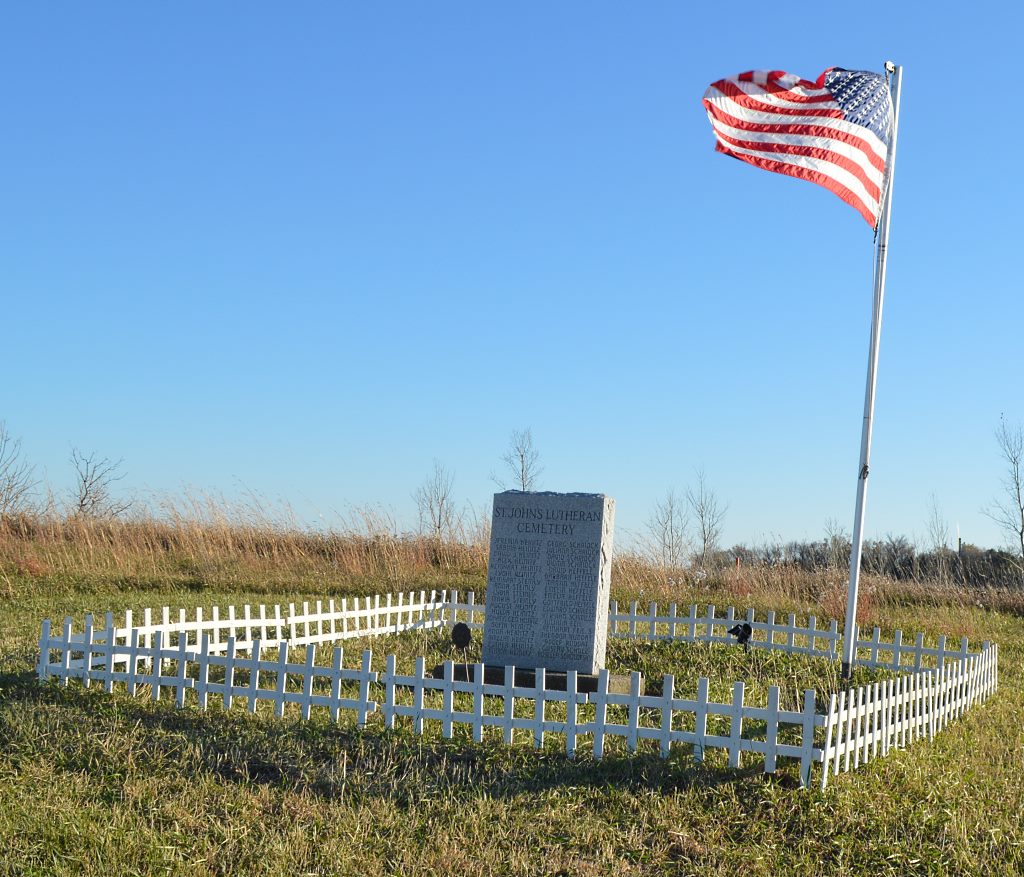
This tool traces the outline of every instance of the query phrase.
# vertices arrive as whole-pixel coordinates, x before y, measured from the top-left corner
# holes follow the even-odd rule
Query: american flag
[[[767,170],[805,179],[828,188],[860,212],[872,228],[877,225],[885,182],[886,163],[893,122],[893,113],[889,89],[884,77],[876,73],[830,68],[815,83],[781,71],[753,71],[718,80],[707,89],[703,101],[717,139],[717,150]]]

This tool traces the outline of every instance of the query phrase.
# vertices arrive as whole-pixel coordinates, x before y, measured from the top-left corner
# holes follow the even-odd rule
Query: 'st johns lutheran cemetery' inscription
[[[507,492],[496,494],[494,500],[483,649],[483,661],[490,665],[509,665],[595,673],[604,665],[607,635],[607,617],[610,582],[614,500],[599,494]]]

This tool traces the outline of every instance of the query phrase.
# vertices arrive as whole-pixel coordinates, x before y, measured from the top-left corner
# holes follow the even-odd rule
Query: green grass
[[[648,746],[633,756],[617,745],[598,763],[584,746],[575,761],[566,760],[557,737],[540,752],[528,745],[473,744],[465,728],[445,742],[436,726],[421,738],[404,726],[386,733],[375,718],[364,732],[347,719],[335,726],[315,710],[312,722],[219,708],[203,712],[77,686],[38,685],[32,674],[41,619],[165,604],[176,606],[298,601],[328,597],[310,582],[295,592],[91,581],[87,576],[54,580],[10,577],[0,631],[0,874],[668,874],[1016,874],[1024,870],[1024,672],[1024,630],[1019,617],[974,606],[887,605],[882,629],[992,639],[1000,644],[1000,691],[935,737],[830,781],[828,791],[798,790],[793,769],[766,778],[755,756],[745,756],[744,769],[730,772],[718,758],[697,765],[683,748],[663,762]],[[734,648],[612,641],[609,667],[642,670],[651,680],[672,671],[678,691],[691,690],[699,674],[712,677],[712,699],[726,700],[733,680],[744,679],[751,703],[764,699],[767,684],[779,684],[790,706],[806,686],[827,693],[835,670],[818,660]],[[439,632],[373,640],[375,656],[395,650],[404,663],[420,652],[436,662],[454,656]],[[680,593],[679,602],[729,604],[723,595]],[[759,593],[756,608],[790,609],[786,600]],[[346,643],[346,664],[353,667],[359,644]]]

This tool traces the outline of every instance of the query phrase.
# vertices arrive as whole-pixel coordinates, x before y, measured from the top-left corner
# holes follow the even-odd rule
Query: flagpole
[[[893,126],[886,173],[886,186],[879,222],[874,265],[874,289],[871,334],[858,477],[856,506],[851,550],[848,595],[845,621],[842,666],[842,678],[847,681],[851,678],[856,652],[857,627],[856,613],[863,542],[863,527],[869,470],[877,368],[885,283],[886,263],[899,116],[902,67],[886,61],[886,71],[893,74],[891,90],[893,109]]]

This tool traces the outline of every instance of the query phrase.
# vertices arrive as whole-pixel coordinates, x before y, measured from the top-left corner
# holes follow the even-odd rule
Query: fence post
[[[385,687],[385,695],[382,710],[385,729],[393,729],[395,725],[396,688],[394,678],[396,674],[396,657],[393,653],[386,656],[385,676],[381,680]]]
[[[220,620],[220,610],[218,605],[213,605],[211,611],[211,619],[210,623],[212,636],[211,641],[214,650],[219,650],[220,641],[220,635],[222,627]]]
[[[546,709],[545,688],[546,674],[545,667],[535,669],[534,704],[534,748],[542,748],[544,739],[544,725]]]
[[[286,618],[282,616],[281,608],[281,604],[274,604],[274,613],[273,624],[275,631],[275,636],[272,644],[275,646],[280,642],[285,639],[285,632]]]
[[[574,759],[576,750],[577,714],[577,704],[576,700],[578,687],[576,670],[571,670],[567,672],[566,697],[566,754],[568,758]]]
[[[151,680],[152,701],[158,701],[160,697],[163,654],[162,655],[164,628],[158,628],[155,632],[151,667],[152,669]]]
[[[812,689],[805,689],[804,696],[802,731],[801,770],[801,785],[805,788],[810,788],[812,768],[814,761],[814,746],[816,711],[816,692]]]
[[[423,710],[424,696],[425,659],[422,655],[416,658],[415,671],[415,682],[413,692],[413,732],[422,736],[423,730],[423,718],[422,714]]]
[[[513,723],[514,715],[514,683],[515,667],[507,664],[504,669],[503,702],[503,741],[508,745],[512,745],[514,727]]]
[[[83,645],[82,678],[84,687],[88,688],[91,684],[91,675],[93,654],[92,653],[93,637],[93,618],[92,614],[86,614],[83,637]]]
[[[303,698],[302,702],[301,713],[303,720],[309,720],[311,713],[313,686],[315,674],[315,666],[316,644],[310,644],[307,647],[303,679]],[[317,606],[319,615],[320,613],[319,600]]]
[[[709,694],[709,681],[707,677],[699,677],[697,687],[697,699],[695,713],[695,737],[693,757],[695,762],[703,762],[706,743]]]
[[[883,758],[888,754],[891,729],[891,704],[892,680],[883,680],[881,684],[881,726],[882,732],[880,736],[881,754]]]
[[[359,689],[360,700],[357,721],[358,727],[361,731],[365,727],[368,713],[373,711],[374,707],[370,702],[369,695],[371,682],[375,681],[375,675],[372,670],[372,651],[366,648],[363,652],[361,669],[359,679],[360,684]]]
[[[287,660],[289,641],[286,640],[279,645],[279,651],[276,683],[274,696],[275,708],[275,716],[282,718],[284,714],[285,700],[288,673],[287,668]],[[290,615],[294,619],[294,610]],[[296,630],[292,621],[292,630]]]
[[[705,635],[705,641],[709,643],[712,642],[714,635],[715,609],[716,607],[712,604],[708,604],[706,611],[705,626],[706,624]]]
[[[452,718],[454,673],[452,660],[444,661],[443,668],[442,711],[443,715],[442,722],[442,736],[446,739],[451,739],[453,735],[453,722]]]
[[[184,708],[186,691],[190,680],[187,673],[188,655],[188,647],[187,636],[181,635],[178,641],[178,653],[176,657],[177,670],[175,686],[176,690],[175,695],[176,708]]]
[[[663,759],[667,759],[670,755],[671,733],[671,727],[673,712],[674,688],[674,674],[664,674],[663,679],[663,689],[662,696],[660,738],[660,754]]]
[[[775,773],[776,767],[779,721],[779,686],[773,685],[769,686],[766,727],[766,745],[764,773]]]
[[[250,653],[251,661],[251,669],[248,687],[248,701],[247,708],[250,713],[255,714],[257,709],[259,685],[259,681],[261,670],[262,641],[257,639],[252,642]]]
[[[609,673],[607,668],[600,668],[596,691],[590,695],[590,701],[595,704],[595,715],[593,745],[593,755],[595,760],[601,760],[603,756],[604,737],[607,720],[608,689]]]
[[[210,640],[208,632],[202,632],[199,655],[197,660],[198,666],[198,676],[196,684],[197,705],[199,710],[204,712],[207,708],[209,670],[209,652]]]
[[[40,657],[37,666],[37,675],[40,681],[46,681],[49,677],[49,666],[50,650],[49,645],[51,630],[51,620],[45,619],[42,623],[42,629],[40,639]]]
[[[855,743],[854,730],[854,721],[856,710],[856,701],[855,690],[843,693],[848,694],[846,704],[846,725],[844,739],[844,749],[843,756],[844,760],[843,771],[847,773],[850,769],[851,751],[851,746]]]
[[[631,752],[637,752],[638,743],[639,711],[639,699],[642,694],[641,685],[641,675],[639,671],[633,671],[630,675],[630,700],[628,708],[628,727],[627,744]]]
[[[343,664],[343,647],[339,646],[335,646],[333,650],[330,701],[329,710],[332,721],[338,723],[340,716],[340,707]]]
[[[236,648],[234,636],[229,636],[226,643],[225,660],[225,669],[223,699],[223,706],[225,710],[230,710],[233,700],[233,690]]]
[[[729,766],[733,768],[739,768],[741,764],[741,753],[744,693],[745,686],[743,681],[735,681],[733,688],[733,700],[730,714],[731,718],[729,752]]]
[[[826,715],[825,734],[825,742],[823,754],[823,766],[821,784],[821,791],[826,790],[829,770],[833,762],[833,753],[832,753],[834,734],[838,722],[837,697],[834,693],[830,697],[828,710]],[[838,758],[834,758],[835,762],[838,763]],[[805,695],[805,710],[806,708],[806,693]],[[803,762],[801,770],[803,776]],[[805,735],[806,733],[806,722],[805,724]]]
[[[876,626],[873,629],[872,638],[870,644],[869,662],[872,667],[877,666],[879,646],[881,639],[881,634],[880,627]]]
[[[919,672],[922,668],[922,664],[924,644],[924,635],[920,631],[916,636],[914,648],[914,668],[915,672]]]
[[[113,614],[109,611],[105,613],[105,621],[104,640],[106,644],[106,653],[107,659],[105,672],[98,674],[98,678],[102,680],[104,684],[104,690],[107,694],[112,692],[112,675],[115,656],[114,649],[116,642],[116,631]]]
[[[846,757],[848,746],[848,691],[844,690],[839,693],[837,713],[835,719],[835,733],[834,738],[835,744],[833,758],[832,776],[838,776],[841,770],[848,771],[848,761]],[[841,758],[844,764],[841,768]]]
[[[473,729],[474,741],[480,743],[483,739],[484,717],[484,664],[476,663],[473,669],[473,710],[474,718]]]
[[[139,632],[137,628],[132,628],[129,635],[129,651],[127,673],[127,689],[129,694],[134,697],[136,695],[138,687],[139,655]]]

